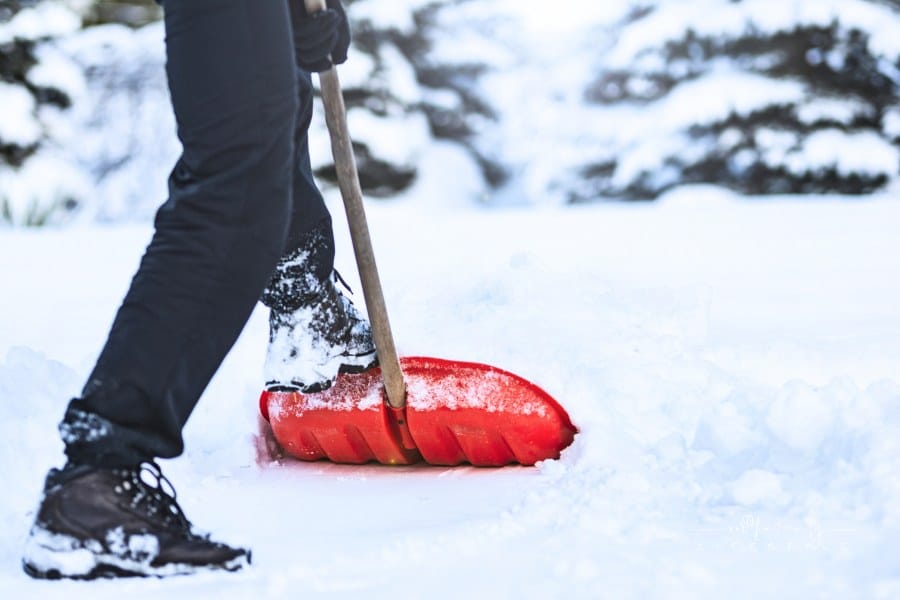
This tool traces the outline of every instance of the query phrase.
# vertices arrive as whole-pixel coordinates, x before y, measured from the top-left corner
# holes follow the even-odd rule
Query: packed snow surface
[[[714,188],[685,188],[652,205],[528,210],[424,207],[413,198],[370,206],[371,227],[400,352],[490,363],[532,379],[564,405],[581,432],[561,459],[530,468],[340,466],[326,463],[257,464],[254,438],[267,334],[265,310],[259,309],[206,392],[186,430],[187,454],[163,465],[189,518],[222,539],[254,548],[254,566],[242,574],[88,583],[31,581],[19,570],[20,555],[46,469],[62,461],[56,422],[85,379],[151,232],[145,227],[79,227],[67,230],[7,231],[0,234],[0,270],[6,283],[0,299],[0,426],[5,492],[0,499],[0,588],[8,598],[128,598],[466,597],[757,598],[761,597],[896,598],[900,593],[897,540],[900,535],[900,248],[900,204],[888,197],[862,201],[831,198],[744,201]],[[354,271],[344,223],[338,218],[339,267],[346,276]]]

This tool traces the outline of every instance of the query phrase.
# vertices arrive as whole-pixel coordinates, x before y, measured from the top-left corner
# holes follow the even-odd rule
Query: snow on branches
[[[680,183],[718,183],[747,194],[836,192],[856,195],[877,190],[896,180],[900,166],[898,91],[900,84],[900,14],[895,3],[860,0],[821,0],[806,2],[696,0],[689,3],[663,0],[634,11],[621,27],[610,50],[599,58],[599,74],[586,90],[586,100],[596,106],[595,119],[619,121],[615,128],[600,125],[598,134],[611,140],[606,153],[586,159],[571,182],[570,200],[583,201],[606,195],[634,199],[652,198]]]
[[[348,62],[340,68],[363,188],[368,196],[391,197],[409,192],[451,203],[459,196],[497,203],[577,203],[609,199],[648,200],[684,183],[713,183],[747,194],[818,193],[865,194],[897,184],[900,163],[900,2],[896,0],[578,0],[549,12],[535,0],[346,0],[355,35]],[[165,53],[158,9],[150,0],[111,3],[91,0],[0,0],[0,221],[27,224],[64,221],[76,206],[87,220],[147,219],[165,197],[167,174],[179,152],[164,74]],[[309,130],[313,169],[320,180],[333,183],[335,175],[321,110]],[[466,180],[466,192],[440,190],[447,180]],[[112,15],[122,24],[99,24]]]
[[[0,4],[0,140],[0,222],[24,225],[37,225],[64,220],[80,202],[87,189],[86,179],[64,156],[61,147],[66,141],[65,127],[60,125],[60,114],[70,106],[84,85],[80,71],[49,40],[76,30],[81,26],[81,18],[66,2],[56,1],[2,0]]]

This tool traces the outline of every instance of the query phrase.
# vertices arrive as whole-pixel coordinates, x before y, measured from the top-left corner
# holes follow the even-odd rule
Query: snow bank
[[[900,529],[900,385],[895,368],[900,360],[898,205],[889,198],[851,203],[837,197],[748,204],[714,187],[673,191],[655,205],[535,210],[424,209],[414,196],[368,209],[399,351],[492,363],[538,382],[565,406],[582,433],[560,459],[527,469],[341,467],[324,463],[256,466],[253,437],[267,332],[265,312],[257,312],[198,406],[186,430],[187,454],[165,466],[188,516],[223,539],[252,546],[256,565],[244,575],[94,585],[95,597],[189,597],[211,594],[224,598],[321,595],[385,597],[424,590],[438,598],[488,594],[504,597],[823,597],[893,597],[900,585],[894,550]],[[8,533],[0,545],[0,586],[17,596],[73,594],[82,587],[33,583],[19,573],[17,560],[45,468],[59,462],[60,444],[53,430],[67,400],[84,381],[150,233],[146,228],[93,228],[35,234],[11,232],[0,238],[0,270],[17,291],[0,299],[0,391],[0,432],[6,441],[0,460],[10,490],[0,502],[0,522]],[[338,266],[346,276],[354,271],[346,232],[334,195],[328,200],[338,221]],[[456,194],[452,176],[430,175],[433,187]]]

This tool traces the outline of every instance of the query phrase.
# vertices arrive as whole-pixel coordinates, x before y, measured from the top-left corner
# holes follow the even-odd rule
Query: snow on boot
[[[334,269],[334,239],[330,220],[325,220],[310,231],[295,249],[285,255],[276,268],[261,300],[270,310],[270,338],[265,367],[266,388],[272,391],[299,391],[303,393],[315,393],[330,387],[339,373],[361,372],[378,364],[369,322],[336,286],[337,281],[350,290]]]
[[[288,312],[283,312],[273,308],[270,314],[270,338],[265,367],[266,387],[271,391],[286,391],[295,390],[305,393],[319,392],[330,387],[339,373],[359,373],[377,365],[376,351],[369,323],[335,284],[341,277],[335,272],[334,277],[310,284],[300,307]]]
[[[50,470],[38,513],[25,545],[23,568],[32,577],[46,579],[92,579],[100,577],[153,576],[158,577],[207,571],[236,571],[250,563],[250,551],[211,541],[207,536],[196,534],[175,499],[174,490],[155,463],[145,463],[139,467],[128,469],[110,469],[82,465]]]

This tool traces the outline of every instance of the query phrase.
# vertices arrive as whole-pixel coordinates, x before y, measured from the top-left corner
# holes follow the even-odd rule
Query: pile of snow
[[[96,598],[216,595],[225,598],[325,595],[381,597],[422,593],[441,598],[489,594],[501,597],[736,597],[894,598],[900,591],[895,539],[900,535],[900,356],[898,203],[887,197],[851,203],[840,197],[747,204],[713,187],[670,192],[654,205],[602,205],[526,211],[422,208],[418,199],[424,180],[453,199],[464,192],[437,164],[397,203],[369,205],[374,239],[399,351],[491,363],[525,376],[543,387],[565,406],[581,433],[560,459],[529,468],[342,467],[325,463],[257,466],[254,435],[267,334],[266,311],[259,310],[206,392],[186,429],[186,455],[164,465],[190,518],[222,539],[252,546],[255,564],[246,574],[91,585]],[[8,233],[0,238],[0,270],[17,292],[0,296],[0,429],[5,449],[0,455],[7,490],[0,499],[0,587],[15,597],[83,594],[84,585],[32,583],[19,570],[18,560],[46,468],[61,462],[61,445],[54,429],[68,399],[79,392],[151,232],[144,226]],[[338,218],[338,267],[346,274],[354,272],[345,226]],[[341,211],[333,193],[328,203],[337,217]]]

